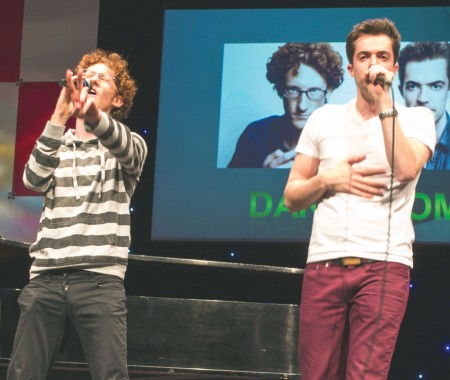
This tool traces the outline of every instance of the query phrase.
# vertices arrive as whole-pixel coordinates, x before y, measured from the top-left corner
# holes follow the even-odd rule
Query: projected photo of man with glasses
[[[275,115],[250,123],[242,133],[237,142],[235,151],[229,163],[227,168],[287,168],[291,167],[295,154],[294,150],[306,121],[314,110],[326,104],[329,97],[334,90],[339,87],[343,80],[342,57],[327,43],[287,43],[279,48],[268,61],[266,77],[273,86],[282,100],[285,113],[281,116]]]

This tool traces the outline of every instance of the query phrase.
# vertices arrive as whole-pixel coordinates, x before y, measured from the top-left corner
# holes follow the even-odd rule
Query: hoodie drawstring
[[[103,192],[103,188],[105,181],[105,152],[103,146],[99,144],[100,149],[101,167],[101,174],[100,191],[98,195],[98,197],[100,200]]]
[[[74,190],[77,201],[78,200],[80,199],[79,191],[78,186],[77,174],[76,169],[76,145],[74,141],[72,141],[73,152],[74,154],[72,169],[72,174]]]

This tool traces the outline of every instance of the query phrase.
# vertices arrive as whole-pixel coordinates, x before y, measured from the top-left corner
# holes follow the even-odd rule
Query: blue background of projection
[[[402,41],[450,41],[450,7],[401,8],[335,9],[198,10],[167,10],[165,15],[158,129],[157,140],[152,225],[152,240],[206,241],[305,241],[309,238],[312,212],[307,210],[305,218],[295,218],[285,211],[275,218],[274,213],[281,199],[289,170],[263,169],[225,169],[218,166],[219,139],[224,51],[224,44],[304,42],[326,42],[343,43],[352,26],[365,18],[387,17],[394,21],[402,35]],[[448,204],[450,200],[450,172],[427,172],[423,171],[417,191],[430,199],[432,209],[430,217],[425,217],[425,201],[416,202],[415,211],[424,219],[416,222],[416,242],[450,242],[450,220],[444,221],[445,201],[440,220],[434,218],[435,194],[442,194]],[[274,201],[268,217],[250,218],[250,201],[252,192],[265,192]],[[261,82],[267,82],[265,77],[260,77]],[[348,60],[343,56],[345,66]],[[262,208],[269,206],[258,204]]]

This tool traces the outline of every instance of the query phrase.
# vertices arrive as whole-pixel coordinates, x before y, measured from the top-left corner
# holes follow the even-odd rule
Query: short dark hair
[[[342,83],[344,72],[342,68],[342,58],[340,54],[333,49],[329,43],[287,43],[279,48],[269,59],[266,66],[267,70],[266,79],[273,84],[280,98],[286,85],[286,76],[287,72],[294,68],[297,72],[301,64],[306,65],[315,69],[325,80],[327,84],[327,88],[334,90]]]
[[[450,81],[450,44],[447,42],[442,42],[434,41],[432,42],[416,42],[406,45],[400,52],[398,61],[399,65],[399,70],[398,74],[399,76],[400,86],[403,87],[406,67],[407,63],[412,61],[419,62],[440,58],[444,58],[447,63],[447,77]]]
[[[397,62],[399,52],[401,36],[394,23],[385,17],[384,19],[369,19],[355,25],[347,37],[346,44],[346,52],[349,63],[353,64],[353,58],[355,51],[355,41],[362,36],[367,35],[377,36],[378,35],[386,35],[391,39],[394,56],[394,62]]]

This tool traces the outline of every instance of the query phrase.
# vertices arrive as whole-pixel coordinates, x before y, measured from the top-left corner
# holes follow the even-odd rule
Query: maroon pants
[[[387,378],[400,326],[404,316],[409,293],[410,268],[400,263],[373,262],[360,265],[347,267],[336,265],[331,261],[307,264],[303,284],[300,313],[299,365],[303,380],[383,380]]]

